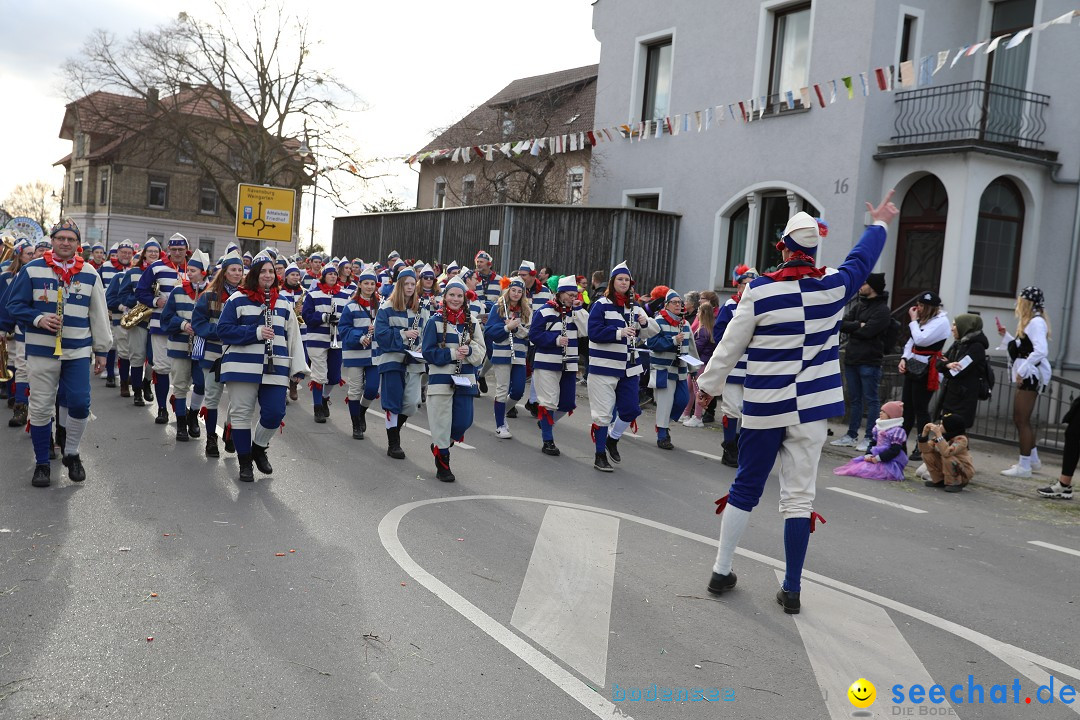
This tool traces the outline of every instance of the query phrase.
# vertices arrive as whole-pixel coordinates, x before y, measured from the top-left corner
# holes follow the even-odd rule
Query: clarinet
[[[466,305],[465,318],[465,325],[464,329],[459,335],[459,340],[458,347],[468,346],[471,341],[471,335],[469,331],[471,323],[471,318]],[[463,359],[459,357],[456,362],[455,369],[455,375],[460,375],[463,364]],[[444,315],[444,329],[447,321]]]
[[[55,338],[55,344],[53,357],[62,357],[62,340],[64,309],[64,285],[58,282],[57,287],[57,293],[56,314],[59,320],[59,326]]]
[[[427,304],[427,297],[421,297],[417,310],[415,312],[413,322],[409,330],[418,330],[419,332],[422,312]],[[414,350],[416,349],[417,345],[420,341],[420,337],[418,334],[417,337],[409,341],[409,347]]]
[[[562,309],[560,305],[560,317],[562,324],[560,335],[560,338],[567,338],[567,335],[569,322],[572,316],[570,313],[562,314]],[[564,371],[568,362],[568,343],[562,347],[562,364]]]
[[[637,335],[635,337],[628,339],[628,346],[630,353],[631,365],[638,365]],[[631,328],[631,320],[637,321],[634,311],[634,304],[632,296],[628,293],[626,306],[629,313],[629,317],[624,319],[627,328]]]
[[[275,372],[274,361],[274,356],[273,339],[265,339],[265,345],[266,367],[268,372],[272,374]],[[273,313],[268,303],[264,307],[264,326],[272,329],[273,325]]]

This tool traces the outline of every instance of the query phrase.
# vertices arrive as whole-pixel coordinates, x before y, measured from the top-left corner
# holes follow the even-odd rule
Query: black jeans
[[[1066,427],[1061,474],[1067,477],[1073,476],[1080,460],[1080,413],[1077,413],[1071,420]]]
[[[924,376],[919,378],[905,377],[902,392],[902,400],[904,405],[903,416],[903,427],[909,439],[913,437],[912,429],[914,428],[916,435],[921,433],[926,424],[930,422],[929,404],[933,393],[927,387],[927,380]]]

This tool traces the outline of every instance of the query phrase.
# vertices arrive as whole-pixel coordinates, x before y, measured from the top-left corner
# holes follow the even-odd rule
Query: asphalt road
[[[561,458],[542,456],[538,431],[526,412],[510,423],[514,439],[494,438],[489,396],[477,400],[477,423],[451,457],[458,483],[437,483],[426,434],[403,430],[406,461],[388,459],[379,415],[373,412],[367,440],[353,441],[342,398],[333,405],[330,424],[315,425],[303,394],[270,448],[275,474],[238,484],[236,456],[207,460],[200,440],[178,445],[173,431],[99,386],[82,452],[89,478],[72,485],[56,461],[51,489],[31,488],[32,450],[22,430],[0,430],[0,718],[506,718],[635,717],[850,718],[847,685],[864,676],[878,687],[871,717],[948,716],[964,718],[1073,717],[1080,705],[1039,704],[1039,685],[1079,685],[1080,514],[1065,504],[978,490],[949,495],[910,483],[890,484],[833,476],[836,455],[823,456],[815,508],[829,521],[811,537],[801,615],[785,616],[774,599],[784,554],[776,482],[771,480],[735,560],[739,587],[717,600],[706,593],[719,525],[712,501],[726,492],[734,473],[718,463],[719,433],[674,427],[675,452],[659,451],[642,417],[642,438],[621,441],[623,461],[612,475],[594,471],[586,405],[555,428]],[[960,703],[896,702],[892,686],[963,684]],[[718,700],[652,701],[666,689]],[[984,703],[968,702],[968,677],[985,688]],[[991,702],[995,684],[1006,685],[1008,704]],[[409,423],[425,429],[423,413]]]

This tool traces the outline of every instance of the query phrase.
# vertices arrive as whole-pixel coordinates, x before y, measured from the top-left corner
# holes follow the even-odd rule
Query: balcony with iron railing
[[[983,81],[967,82],[902,91],[896,94],[897,112],[890,143],[879,145],[877,159],[915,155],[965,151],[976,151],[1050,164],[1056,162],[1057,152],[1046,149],[1043,138],[1047,128],[1044,114],[1049,104],[1050,96]]]

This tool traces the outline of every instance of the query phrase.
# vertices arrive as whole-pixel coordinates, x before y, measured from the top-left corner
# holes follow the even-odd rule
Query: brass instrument
[[[14,258],[16,253],[15,248],[15,239],[10,235],[4,235],[0,241],[0,265]]]
[[[121,319],[120,323],[123,328],[130,329],[135,327],[149,319],[155,308],[147,306],[139,301],[134,307],[127,311]],[[154,282],[152,288],[155,299],[160,296],[158,288],[158,283]]]
[[[9,361],[9,357],[7,345],[8,337],[4,334],[0,332],[0,383],[5,383],[10,382],[13,378],[13,372],[8,367]]]
[[[300,326],[304,326],[305,322],[302,315],[302,309],[306,296],[306,292],[303,287],[302,282],[299,288],[299,294],[295,296],[294,305],[294,313]]]
[[[64,304],[64,286],[58,282],[57,289],[56,314],[59,319],[59,326],[56,332],[55,344],[53,357],[62,357],[62,338],[63,326]]]

